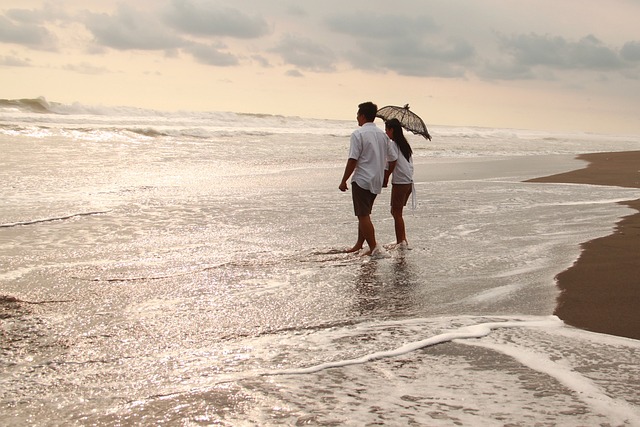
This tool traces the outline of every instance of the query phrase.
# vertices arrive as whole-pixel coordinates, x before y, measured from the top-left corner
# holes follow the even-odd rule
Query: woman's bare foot
[[[366,252],[361,255],[362,256],[374,256],[379,254],[383,251],[382,250],[379,246],[374,247],[376,248],[371,249],[371,248]]]

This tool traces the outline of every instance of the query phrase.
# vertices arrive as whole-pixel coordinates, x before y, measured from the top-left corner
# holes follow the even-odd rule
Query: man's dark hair
[[[371,102],[365,102],[358,105],[358,114],[360,114],[364,115],[367,121],[372,122],[375,120],[377,111],[378,110],[377,105]]]

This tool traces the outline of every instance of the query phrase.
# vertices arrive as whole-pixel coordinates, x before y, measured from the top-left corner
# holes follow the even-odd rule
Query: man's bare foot
[[[357,246],[357,245],[351,248],[346,250],[345,253],[350,253],[359,252],[362,248],[362,246]]]

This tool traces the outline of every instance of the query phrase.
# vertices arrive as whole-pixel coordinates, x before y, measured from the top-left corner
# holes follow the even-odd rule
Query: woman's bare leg
[[[404,220],[402,214],[402,208],[394,208],[392,211],[392,215],[394,219],[395,231],[396,239],[396,243],[399,244],[407,240],[406,237],[406,233]]]

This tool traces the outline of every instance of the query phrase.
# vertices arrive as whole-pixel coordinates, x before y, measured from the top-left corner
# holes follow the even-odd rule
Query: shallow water
[[[127,425],[131,424],[310,425],[636,425],[640,424],[639,341],[571,329],[552,315],[558,291],[552,278],[578,258],[580,242],[610,233],[617,219],[634,211],[614,202],[638,198],[638,190],[596,186],[522,183],[525,179],[581,167],[573,156],[581,152],[630,149],[638,140],[623,137],[544,135],[508,130],[434,128],[434,141],[410,140],[416,149],[418,209],[405,211],[410,249],[393,249],[377,260],[338,252],[354,242],[356,225],[348,195],[337,191],[353,123],[276,117],[219,115],[225,126],[199,126],[205,118],[180,115],[162,119],[143,116],[39,116],[5,110],[0,129],[2,200],[0,207],[0,285],[2,334],[0,369],[1,418],[8,425]],[[388,211],[388,192],[376,201],[374,220],[379,242],[393,242],[393,223]]]

